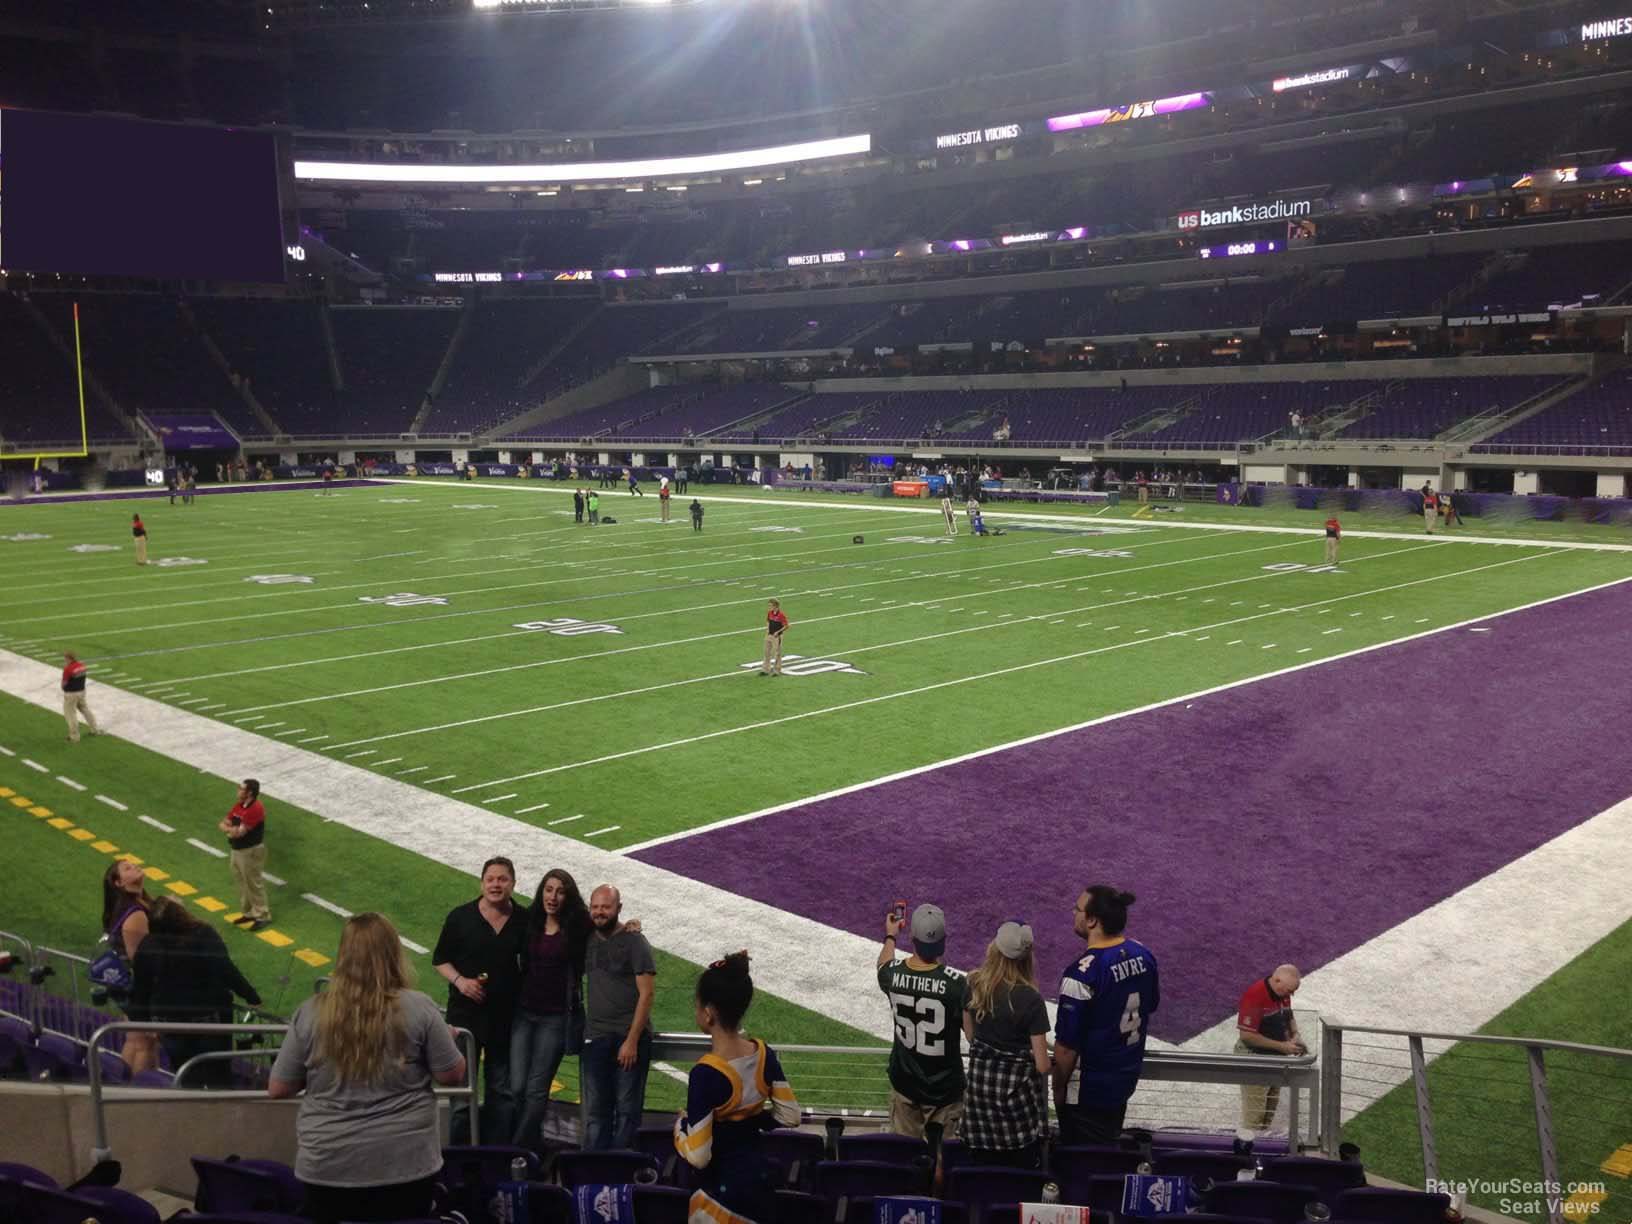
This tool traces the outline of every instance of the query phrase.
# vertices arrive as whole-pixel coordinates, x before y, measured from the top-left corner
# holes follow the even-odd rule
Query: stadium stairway
[[[1476,444],[1544,411],[1572,396],[1596,385],[1610,374],[1626,365],[1625,361],[1605,362],[1588,377],[1569,380],[1560,386],[1549,388],[1509,409],[1484,413],[1459,423],[1438,436],[1437,441],[1470,445]]]

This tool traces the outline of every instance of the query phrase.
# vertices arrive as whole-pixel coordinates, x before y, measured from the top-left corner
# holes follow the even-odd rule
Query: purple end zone
[[[1488,632],[1459,629],[1137,715],[653,848],[637,858],[867,937],[882,936],[882,916],[893,898],[937,902],[948,912],[948,962],[972,968],[1001,920],[1023,916],[1036,931],[1038,972],[1048,995],[1080,945],[1071,932],[1072,905],[1084,885],[1106,881],[1138,893],[1128,932],[1151,946],[1161,962],[1164,997],[1152,1031],[1169,1042],[1186,1040],[1231,1014],[1244,986],[1287,960],[1308,971],[1333,960],[1632,794],[1632,757],[1616,748],[1632,666],[1632,586],[1622,585],[1482,622]],[[1496,912],[1487,919],[1497,929],[1526,917]]]

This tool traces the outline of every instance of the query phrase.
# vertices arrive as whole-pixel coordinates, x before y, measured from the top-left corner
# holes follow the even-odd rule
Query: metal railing
[[[188,1036],[213,1036],[230,1038],[237,1035],[287,1036],[288,1025],[179,1023],[147,1021],[117,1021],[100,1026],[88,1039],[86,1060],[94,1133],[93,1162],[98,1163],[112,1158],[106,1110],[111,1086],[117,1099],[150,1101],[156,1097],[172,1099],[198,1099],[198,1094],[178,1089],[131,1089],[104,1083],[101,1064],[104,1039],[111,1034],[139,1032]],[[473,1035],[466,1029],[452,1027],[453,1036],[467,1062],[466,1083],[452,1087],[433,1086],[434,1097],[462,1098],[468,1102],[470,1118],[470,1143],[480,1143],[477,1078],[472,1072]],[[208,1093],[209,1101],[266,1100],[264,1089],[246,1090],[213,1090]],[[177,1078],[192,1065],[213,1060],[209,1053],[190,1058],[177,1070]],[[238,1052],[221,1052],[228,1057],[239,1057]]]
[[[1384,1125],[1395,1112],[1414,1116],[1425,1187],[1513,1215],[1526,1215],[1561,1224],[1597,1207],[1568,1209],[1571,1197],[1607,1194],[1606,1182],[1591,1180],[1603,1161],[1626,1142],[1626,1119],[1632,1115],[1632,1050],[1543,1039],[1325,1024],[1322,1037],[1320,1134],[1324,1152],[1335,1156],[1344,1123],[1366,1108],[1375,1108]],[[1504,1154],[1515,1162],[1526,1147],[1534,1151],[1536,1163],[1527,1169],[1514,1164],[1498,1172],[1489,1165]]]

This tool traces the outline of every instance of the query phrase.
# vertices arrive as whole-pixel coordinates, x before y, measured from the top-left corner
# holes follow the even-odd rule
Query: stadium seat
[[[790,1190],[777,1190],[775,1196],[777,1206],[776,1217],[777,1224],[832,1224],[833,1214],[831,1205],[821,1196]]]
[[[906,1166],[874,1161],[823,1161],[814,1166],[814,1193],[832,1203],[839,1199],[867,1196],[910,1196],[921,1192],[926,1188],[924,1171]]]
[[[1085,1177],[1100,1174],[1125,1174],[1137,1172],[1144,1158],[1138,1151],[1111,1145],[1067,1145],[1054,1148],[1049,1161],[1049,1169],[1063,1179],[1074,1175]]]
[[[928,1145],[920,1138],[883,1132],[864,1134],[845,1134],[838,1139],[838,1154],[841,1161],[869,1161],[912,1166],[928,1155]]]
[[[975,1208],[990,1204],[1040,1201],[1042,1186],[1050,1179],[1043,1171],[995,1166],[966,1165],[946,1175],[945,1198]]]
[[[1304,1208],[1309,1202],[1318,1201],[1318,1192],[1303,1186],[1285,1185],[1268,1181],[1217,1182],[1206,1195],[1204,1201],[1208,1210],[1223,1214],[1235,1214],[1261,1218],[1274,1224],[1301,1224],[1305,1217]]]
[[[1368,1186],[1343,1190],[1338,1196],[1333,1215],[1349,1220],[1362,1221],[1386,1221],[1390,1224],[1435,1224],[1443,1219],[1450,1202],[1449,1195],[1393,1188]]]
[[[60,1068],[62,1075],[72,1078],[84,1078],[84,1047],[70,1038],[57,1033],[41,1032],[35,1040],[36,1048],[54,1059]]]
[[[202,1210],[217,1212],[292,1212],[299,1209],[302,1195],[290,1172],[288,1180],[272,1169],[261,1167],[262,1162],[226,1161],[194,1156],[191,1161],[198,1179],[194,1197],[195,1205]]]
[[[187,1212],[171,1218],[178,1224],[308,1224],[303,1217],[288,1214],[261,1212],[206,1213]]]
[[[676,1187],[635,1185],[633,1192],[634,1209],[638,1224],[686,1224],[689,1218],[689,1204],[692,1191]]]
[[[1195,1181],[1206,1180],[1212,1183],[1236,1180],[1241,1170],[1253,1167],[1251,1159],[1228,1152],[1182,1149],[1154,1153],[1153,1169],[1156,1174],[1188,1177]],[[1277,1179],[1302,1184],[1291,1179]]]
[[[630,1150],[613,1150],[609,1151],[563,1151],[556,1158],[556,1173],[562,1185],[572,1189],[581,1185],[623,1184],[632,1183],[637,1172],[648,1169],[654,1174],[659,1170],[656,1161],[646,1153]]]
[[[1263,1177],[1283,1184],[1305,1186],[1315,1190],[1319,1194],[1321,1203],[1335,1210],[1337,1200],[1342,1191],[1366,1186],[1364,1167],[1358,1163],[1315,1157],[1294,1157],[1277,1158],[1266,1163],[1263,1170]]]
[[[478,1215],[485,1213],[485,1199],[500,1183],[511,1180],[511,1163],[518,1156],[528,1161],[529,1181],[538,1176],[539,1159],[525,1148],[505,1145],[446,1146],[443,1150],[444,1164],[439,1179],[455,1208],[476,1211]]]
[[[573,1192],[563,1187],[543,1182],[527,1182],[526,1187],[527,1221],[531,1224],[578,1224]],[[468,1209],[464,1212],[473,1220],[485,1220],[490,1217],[486,1201]]]
[[[761,1138],[761,1147],[767,1159],[782,1170],[783,1175],[778,1179],[779,1184],[787,1188],[809,1192],[813,1187],[814,1167],[823,1160],[824,1142],[822,1135],[791,1129],[776,1129],[765,1133]]]
[[[59,1189],[59,1183],[44,1172],[27,1165],[13,1162],[0,1162],[0,1178],[20,1183],[26,1183],[49,1189]]]
[[[17,1219],[33,1224],[83,1224],[89,1218],[101,1224],[159,1224],[160,1216],[152,1205],[130,1193],[109,1188],[88,1189],[80,1193],[72,1193],[24,1184],[18,1199]]]

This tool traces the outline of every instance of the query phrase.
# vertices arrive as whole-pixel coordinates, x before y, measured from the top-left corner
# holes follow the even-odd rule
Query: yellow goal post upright
[[[85,392],[79,312],[77,300],[73,305],[74,345],[75,372],[77,385],[80,447],[77,451],[64,450],[54,451],[10,451],[5,449],[4,438],[0,435],[0,461],[33,460],[33,470],[38,470],[42,461],[46,459],[69,458],[86,458],[89,454],[85,404]]]

